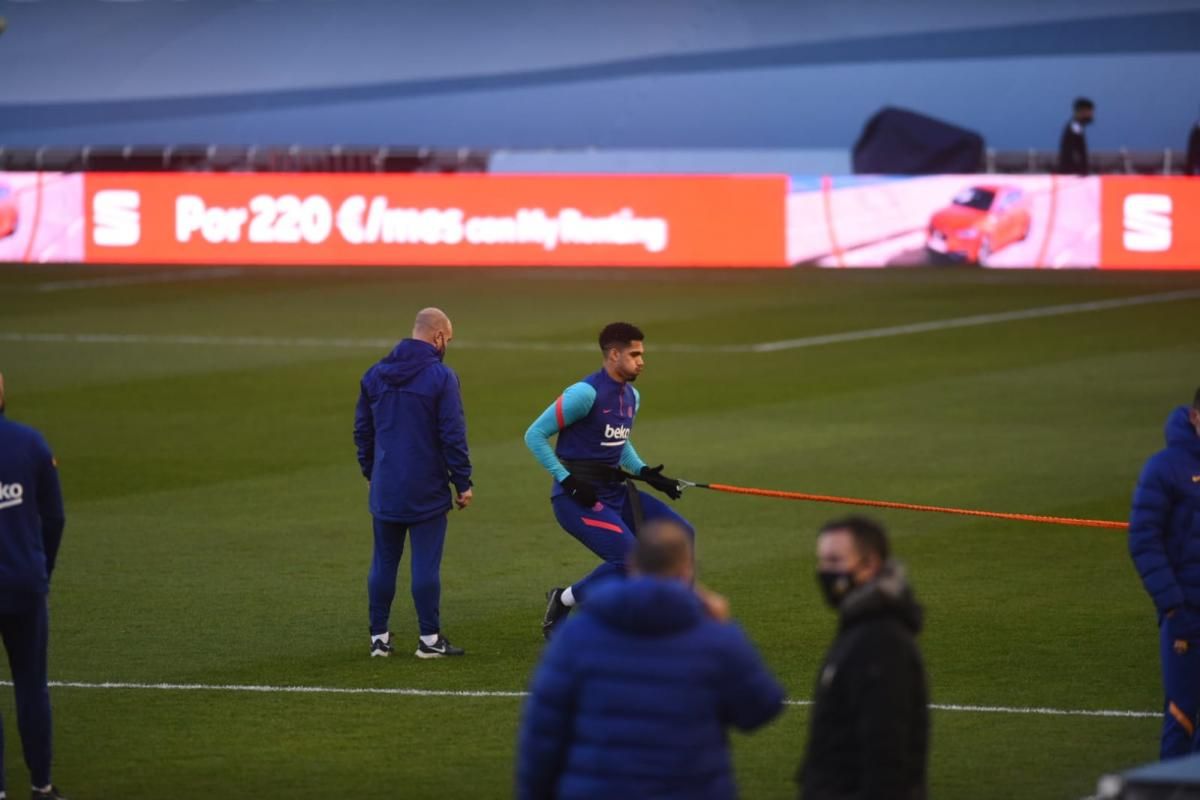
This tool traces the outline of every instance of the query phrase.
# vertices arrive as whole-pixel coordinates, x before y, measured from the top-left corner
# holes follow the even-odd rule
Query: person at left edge
[[[16,702],[16,715],[24,757],[30,773],[33,799],[64,800],[51,781],[52,723],[47,664],[48,634],[47,597],[65,523],[57,465],[44,438],[32,428],[5,419],[4,377],[0,374],[0,633],[8,656]],[[0,796],[6,796],[3,766],[0,762]]]
[[[374,553],[368,579],[371,656],[388,656],[394,651],[388,624],[406,534],[411,544],[411,592],[418,617],[419,637],[415,655],[423,659],[464,655],[464,649],[452,645],[440,631],[440,568],[447,529],[447,514],[453,505],[465,510],[473,500],[472,475],[459,379],[454,371],[442,362],[448,345],[453,338],[453,327],[447,315],[438,308],[425,308],[416,315],[411,337],[398,343],[391,353],[364,373],[356,413],[354,433],[360,467],[369,484],[369,504],[374,526]],[[453,502],[448,484],[453,484],[457,497]]]

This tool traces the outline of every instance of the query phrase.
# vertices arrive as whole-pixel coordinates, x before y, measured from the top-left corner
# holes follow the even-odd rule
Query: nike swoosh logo
[[[602,409],[602,413],[607,414],[611,413],[611,409]]]

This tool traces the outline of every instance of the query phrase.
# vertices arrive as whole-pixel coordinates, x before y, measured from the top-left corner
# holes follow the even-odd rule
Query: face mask
[[[816,574],[817,580],[825,600],[831,608],[837,609],[846,596],[854,587],[854,580],[851,571],[829,571],[819,570]]]

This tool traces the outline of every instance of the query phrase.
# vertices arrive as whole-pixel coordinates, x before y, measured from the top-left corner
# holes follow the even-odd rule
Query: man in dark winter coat
[[[819,532],[817,544],[818,580],[826,600],[839,614],[838,633],[819,673],[810,720],[810,732],[805,759],[797,777],[804,800],[921,800],[927,796],[926,772],[929,737],[927,681],[916,639],[922,625],[922,612],[899,566],[889,560],[889,546],[884,528],[868,518],[853,516],[827,523]]]
[[[1190,407],[1180,406],[1171,412],[1165,429],[1166,447],[1147,460],[1134,493],[1128,538],[1130,551],[1137,571],[1156,608],[1160,630],[1160,656],[1165,687],[1164,716],[1160,754],[1165,759],[1200,751],[1200,733],[1196,730],[1200,711],[1200,388]]]
[[[452,499],[449,487],[452,483],[458,495],[452,504],[464,510],[473,498],[466,428],[457,374],[442,362],[453,333],[449,318],[439,309],[427,308],[417,314],[411,338],[402,340],[389,355],[369,369],[363,377],[356,412],[354,434],[360,467],[369,484],[369,504],[374,523],[374,555],[368,579],[371,656],[389,656],[393,650],[388,621],[406,534],[411,544],[411,592],[417,612],[420,635],[415,655],[425,659],[464,654],[440,633],[440,566]]]
[[[730,800],[736,793],[726,732],[730,725],[747,732],[768,723],[782,709],[784,694],[741,629],[725,620],[728,610],[722,598],[692,589],[692,542],[688,531],[675,521],[657,520],[643,527],[633,548],[631,579],[601,583],[554,635],[535,674],[521,725],[518,746],[517,797],[523,800],[583,798],[655,798],[659,800]]]

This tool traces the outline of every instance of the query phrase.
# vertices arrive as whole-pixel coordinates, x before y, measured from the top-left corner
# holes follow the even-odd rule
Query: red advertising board
[[[518,266],[786,267],[785,248],[786,176],[500,175],[163,174],[88,174],[85,179],[84,260],[91,262],[143,263]]]
[[[1162,269],[1195,270],[1200,267],[1200,178],[1166,178],[1113,176],[1103,178],[1101,197],[1101,264],[1103,268],[1124,269]]]

